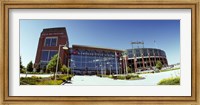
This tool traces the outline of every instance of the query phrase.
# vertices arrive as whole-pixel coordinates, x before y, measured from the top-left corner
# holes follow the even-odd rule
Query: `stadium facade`
[[[160,49],[150,48],[134,48],[132,49],[128,49],[125,51],[127,54],[127,59],[128,65],[131,69],[132,67],[133,72],[138,72],[143,70],[154,69],[155,69],[154,67],[156,66],[156,62],[159,61],[166,67],[167,65],[168,67],[168,63],[165,52],[164,51]]]
[[[43,29],[40,36],[34,65],[34,69],[40,69],[40,70],[44,69],[52,57],[59,52],[59,48],[60,48],[60,52],[59,56],[61,61],[61,64],[64,64],[71,68],[72,72],[75,74],[83,75],[100,74],[121,74],[127,72],[127,68],[131,68],[131,72],[139,72],[143,70],[153,69],[155,66],[157,61],[159,60],[164,66],[168,66],[167,58],[165,53],[163,50],[152,48],[135,48],[123,50],[121,50],[106,48],[90,46],[80,45],[72,45],[71,49],[70,47],[69,49],[69,43],[67,33],[65,27],[61,27],[57,28],[51,28]],[[68,47],[68,49],[62,49],[62,45]]]

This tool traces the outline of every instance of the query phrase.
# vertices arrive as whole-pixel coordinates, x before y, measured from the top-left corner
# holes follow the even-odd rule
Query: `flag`
[[[75,49],[73,52],[74,55],[77,55],[78,53],[77,49],[76,51]]]

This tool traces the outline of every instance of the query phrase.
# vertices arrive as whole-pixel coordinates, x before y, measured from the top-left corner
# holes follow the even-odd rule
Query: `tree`
[[[24,67],[22,64],[21,57],[20,55],[20,69],[21,71]]]
[[[50,71],[54,73],[54,77],[55,77],[55,72],[56,72],[57,58],[58,57],[58,54],[55,55],[51,58],[51,60],[48,62],[46,69],[47,71]],[[59,66],[58,69],[60,69],[61,65],[59,61],[59,65],[58,66]],[[60,60],[59,60],[60,61]]]
[[[128,65],[127,69],[128,73],[131,73],[131,69]]]
[[[40,68],[41,64],[39,63],[36,67],[36,72],[40,72]]]
[[[46,66],[46,64],[42,69],[44,73],[47,73]]]
[[[25,69],[23,65],[22,66],[21,55],[20,58],[20,73],[25,73],[25,70],[23,69]]]
[[[33,72],[33,64],[31,60],[27,65],[27,71],[29,72]]]
[[[63,65],[61,69],[62,72],[66,73],[66,71],[68,75],[71,70],[70,68],[65,65]]]
[[[157,61],[156,64],[156,68],[160,70],[161,70],[163,65],[162,65],[161,61]]]

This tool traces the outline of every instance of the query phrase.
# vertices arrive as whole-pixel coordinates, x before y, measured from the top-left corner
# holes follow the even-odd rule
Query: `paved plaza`
[[[130,85],[143,86],[147,85],[150,86],[157,85],[158,82],[164,78],[168,78],[174,76],[172,77],[179,76],[180,76],[180,70],[176,70],[172,71],[158,73],[150,74],[143,74],[139,75],[146,78],[145,79],[139,80],[114,80],[109,78],[103,77],[103,78],[95,76],[74,76],[72,79],[71,83],[67,83],[63,85],[74,86],[79,86],[88,85],[86,86],[90,85],[93,86],[112,85],[112,86],[114,85],[127,86],[125,85],[130,86]]]

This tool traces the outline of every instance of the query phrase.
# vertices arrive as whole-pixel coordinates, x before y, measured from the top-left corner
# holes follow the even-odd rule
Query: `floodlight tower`
[[[134,59],[134,63],[135,73],[137,70],[137,60],[136,55],[134,55],[133,45],[136,44],[139,49],[139,46],[137,45],[142,45],[144,49],[144,42],[142,40],[141,42],[137,41],[135,42],[131,42],[132,48],[132,58]],[[133,69],[132,64],[131,65],[131,69]]]

